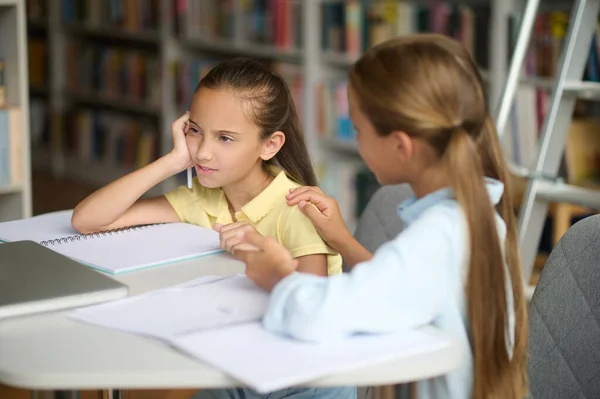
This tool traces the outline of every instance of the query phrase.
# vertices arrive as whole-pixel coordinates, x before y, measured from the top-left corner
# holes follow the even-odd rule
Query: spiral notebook
[[[116,274],[133,271],[221,252],[218,233],[210,229],[184,223],[172,223],[144,225],[90,234],[79,234],[71,226],[71,210],[49,213],[25,219],[0,223],[0,240],[7,242],[25,240],[31,240],[93,268],[111,274]]]

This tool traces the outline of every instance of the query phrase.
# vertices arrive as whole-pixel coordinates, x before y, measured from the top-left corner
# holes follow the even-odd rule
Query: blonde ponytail
[[[451,128],[449,143],[444,154],[445,161],[452,172],[449,176],[452,189],[465,215],[468,227],[470,254],[466,291],[468,299],[467,308],[469,323],[469,334],[474,356],[474,382],[472,398],[517,398],[524,392],[519,389],[519,384],[511,384],[509,375],[519,372],[513,365],[506,339],[509,334],[508,312],[507,312],[505,260],[497,231],[494,206],[490,199],[485,183],[480,152],[474,139],[461,127]]]

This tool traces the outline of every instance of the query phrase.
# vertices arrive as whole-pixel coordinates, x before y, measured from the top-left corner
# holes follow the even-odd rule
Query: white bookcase
[[[10,173],[0,173],[7,177],[0,186],[0,222],[29,217],[32,211],[31,198],[30,154],[29,135],[29,111],[27,35],[25,13],[25,0],[0,0],[0,46],[0,58],[4,63],[4,78],[6,105],[0,111],[11,116],[7,118],[10,124],[0,127],[0,132],[4,137],[0,138],[0,142],[8,143],[8,161],[0,163],[1,167],[8,167]]]
[[[112,28],[82,24],[66,26],[63,22],[63,2],[51,3],[46,18],[30,17],[30,30],[46,31],[50,69],[47,88],[37,88],[31,91],[46,95],[52,113],[62,113],[69,103],[84,102],[91,106],[102,107],[107,106],[137,115],[155,115],[158,119],[158,127],[161,139],[159,153],[164,154],[171,149],[170,125],[180,112],[173,95],[173,89],[176,85],[173,64],[179,61],[185,62],[192,57],[245,55],[297,65],[301,70],[303,78],[301,117],[311,157],[318,167],[329,165],[333,162],[356,162],[358,155],[355,142],[320,137],[317,128],[319,106],[315,100],[318,83],[328,76],[344,76],[354,59],[342,54],[322,50],[322,4],[346,0],[287,0],[297,4],[302,16],[300,31],[302,48],[284,48],[249,42],[243,30],[244,18],[241,10],[247,0],[229,0],[234,12],[233,33],[229,39],[225,39],[198,35],[186,36],[176,35],[174,28],[173,0],[156,0],[161,4],[160,26],[158,32],[138,33]],[[125,101],[116,101],[92,95],[85,96],[67,91],[67,68],[65,56],[66,42],[72,38],[84,38],[92,40],[119,40],[145,47],[151,47],[156,54],[160,63],[162,96],[158,109]],[[106,184],[131,170],[97,161],[83,161],[75,157],[66,155],[56,146],[34,149],[33,163],[35,167],[52,170],[55,175],[73,178],[98,186]],[[490,30],[489,70],[485,72],[492,104],[498,98],[503,85],[506,67],[508,27],[506,16],[513,8],[512,0],[464,0],[458,3],[469,5],[487,5],[491,7]],[[182,182],[170,178],[150,194],[164,192],[171,189]],[[188,4],[199,4],[199,0],[189,0]],[[337,197],[351,197],[345,193]],[[188,12],[189,18],[193,18],[193,12]]]

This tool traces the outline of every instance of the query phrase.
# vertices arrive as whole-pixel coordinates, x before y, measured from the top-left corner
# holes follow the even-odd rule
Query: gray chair
[[[396,237],[404,227],[403,223],[397,215],[397,208],[399,203],[413,195],[411,188],[407,185],[396,185],[392,186],[383,186],[375,192],[369,201],[358,221],[354,235],[357,240],[371,252],[373,252],[383,244],[388,241]],[[395,399],[410,398],[410,384],[396,386]],[[370,389],[362,387],[358,391],[358,399],[364,399],[370,397]],[[344,270],[348,271],[348,267],[344,263]]]
[[[400,231],[404,228],[403,223],[397,215],[397,208],[399,203],[413,195],[411,188],[407,184],[400,185],[384,186],[378,189],[373,195],[359,218],[354,235],[357,240],[371,252],[373,252],[381,245],[397,236]],[[347,265],[344,263],[344,270],[348,270]]]
[[[562,399],[566,398],[583,399],[600,398],[600,216],[590,216],[574,224],[559,241],[551,253],[543,270],[530,304],[528,371],[529,384],[532,397],[538,399]]]

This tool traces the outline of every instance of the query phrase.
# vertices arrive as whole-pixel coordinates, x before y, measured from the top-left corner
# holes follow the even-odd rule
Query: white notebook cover
[[[0,223],[0,240],[7,241],[32,240],[95,269],[112,274],[117,274],[151,267],[221,252],[218,233],[213,230],[186,223],[171,223],[132,227],[118,230],[82,235],[71,227],[71,210],[45,214],[26,219]]]

